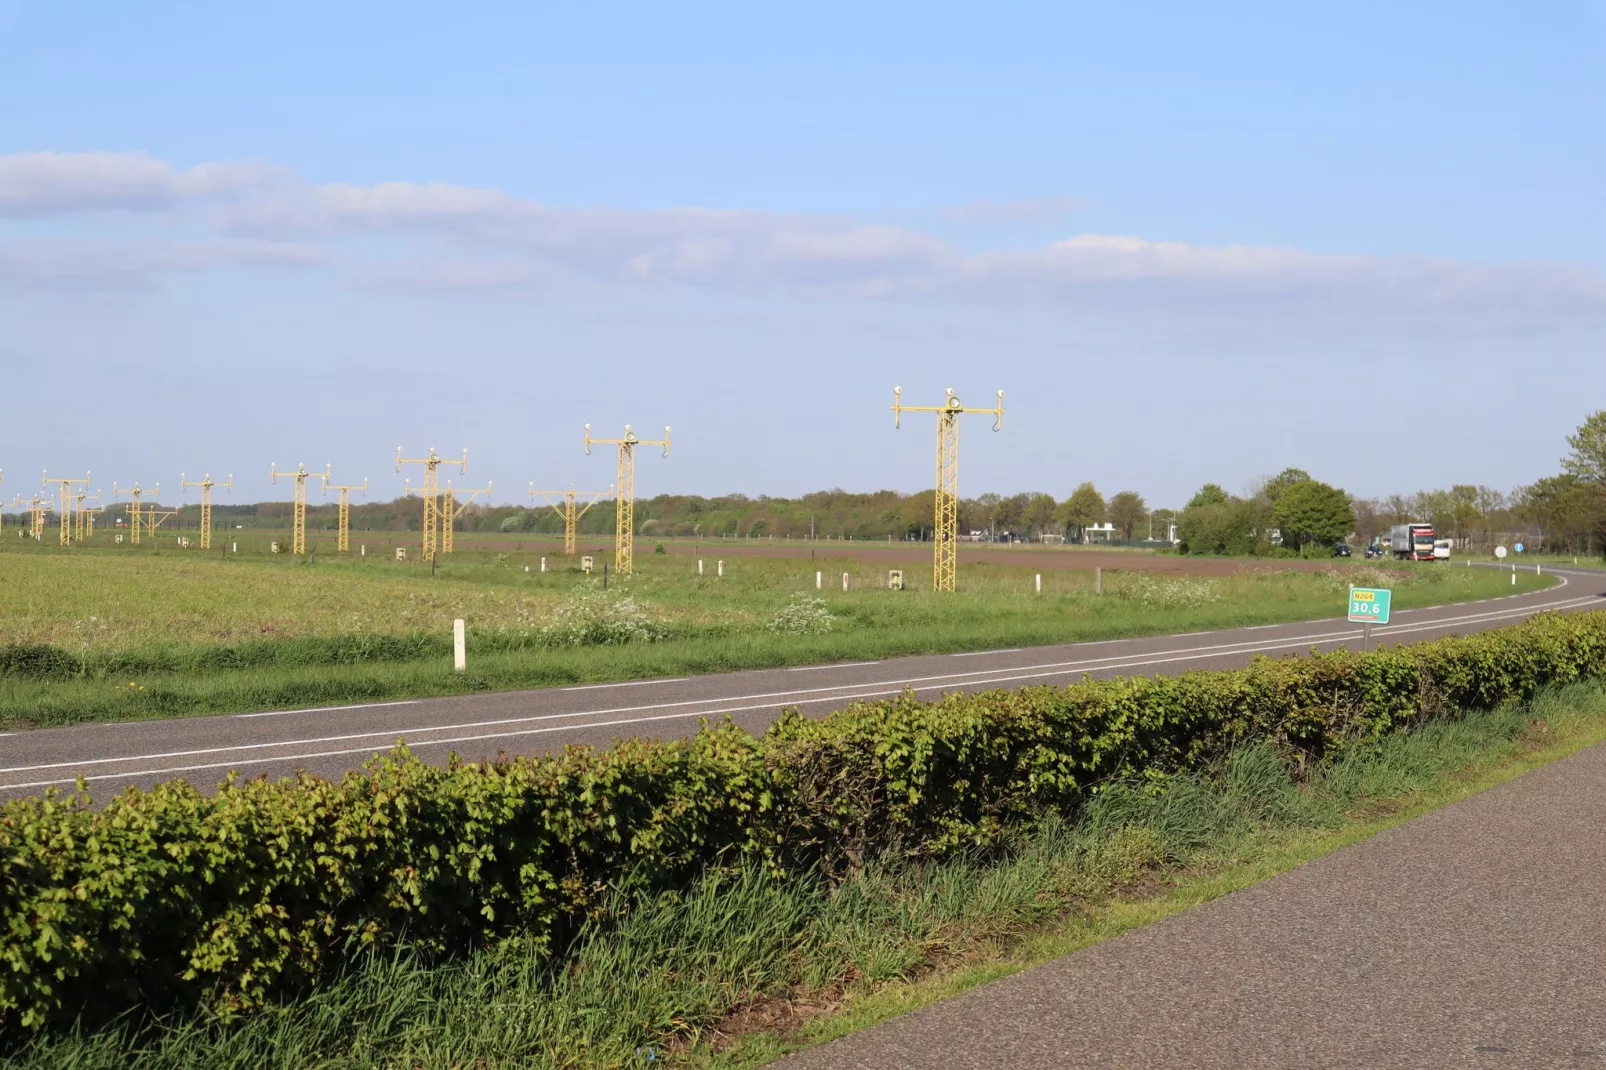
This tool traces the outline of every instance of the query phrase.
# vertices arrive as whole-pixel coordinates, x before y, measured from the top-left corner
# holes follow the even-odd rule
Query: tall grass
[[[1492,570],[1422,567],[1386,570],[1253,573],[1206,579],[1111,573],[1100,596],[1083,572],[1045,574],[1044,593],[1035,594],[1032,567],[968,565],[956,595],[884,589],[875,572],[850,559],[814,562],[749,559],[728,562],[726,577],[699,576],[686,558],[646,558],[639,575],[602,593],[597,577],[531,570],[493,555],[451,562],[433,584],[426,573],[369,560],[298,565],[149,556],[122,562],[107,554],[77,562],[65,556],[0,554],[0,574],[13,598],[0,630],[0,727],[41,726],[352,702],[1114,638],[1328,617],[1340,611],[1348,582],[1388,583],[1402,608],[1530,590],[1549,580],[1526,573],[1517,587]],[[822,602],[824,617],[800,633],[769,626],[784,619],[800,593]],[[450,622],[455,614],[469,621],[469,672],[450,670]],[[835,586],[812,590],[814,570],[838,574]],[[839,573],[856,569],[862,574],[843,593]]]
[[[1264,745],[1240,749],[1207,773],[1173,779],[1161,790],[1117,783],[1091,798],[1079,814],[1024,829],[994,854],[917,867],[871,867],[832,887],[819,880],[776,881],[754,870],[710,875],[685,893],[622,902],[589,925],[557,960],[515,940],[457,960],[433,962],[409,950],[369,958],[332,983],[258,1016],[232,1021],[197,1015],[35,1040],[0,1062],[9,1067],[145,1067],[637,1066],[693,1049],[734,1012],[780,997],[828,1001],[941,969],[944,964],[1007,948],[1033,930],[1167,881],[1180,870],[1209,871],[1267,856],[1271,850],[1445,786],[1464,771],[1511,756],[1534,739],[1580,733],[1606,723],[1606,686],[1594,682],[1543,693],[1530,705],[1434,722],[1298,774],[1286,756]]]

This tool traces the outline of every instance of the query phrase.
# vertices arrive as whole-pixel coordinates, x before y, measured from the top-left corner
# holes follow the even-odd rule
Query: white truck
[[[1435,534],[1431,525],[1426,523],[1409,523],[1393,526],[1390,530],[1389,545],[1394,557],[1401,560],[1431,561],[1435,559]]]

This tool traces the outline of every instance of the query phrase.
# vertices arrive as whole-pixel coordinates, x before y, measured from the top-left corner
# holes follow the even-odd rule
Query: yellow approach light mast
[[[131,545],[139,545],[144,518],[144,508],[142,499],[144,492],[137,480],[131,489],[123,490],[114,482],[113,499],[126,495],[130,498],[127,511],[131,532],[130,539]],[[159,496],[161,490],[159,483],[149,491],[154,496]]]
[[[959,416],[967,413],[995,415],[994,432],[1001,430],[1004,390],[997,391],[997,407],[992,409],[964,408],[951,388],[945,389],[945,403],[938,407],[905,406],[901,402],[901,387],[895,387],[894,415],[896,428],[900,427],[902,412],[931,412],[937,414],[936,470],[933,590],[952,592],[956,585],[958,538],[958,482]]]
[[[531,482],[529,492],[531,501],[538,494],[542,496],[550,507],[564,520],[564,556],[573,556],[577,551],[577,524],[586,512],[601,498],[612,495],[613,487],[605,492],[576,492],[572,484],[567,491],[536,490]],[[581,497],[587,498],[585,505],[580,507],[577,500]],[[561,500],[555,500],[556,496],[561,496]]]
[[[61,546],[69,546],[73,540],[73,486],[81,484],[86,486],[90,481],[90,473],[86,471],[86,475],[83,479],[67,478],[48,478],[48,470],[42,470],[41,488],[50,483],[56,483],[59,487],[59,496],[58,519],[60,526],[59,542]]]
[[[200,488],[200,549],[205,550],[211,549],[212,523],[212,490],[217,486],[231,492],[233,488],[232,473],[226,483],[218,484],[211,480],[208,472],[201,481],[188,481],[181,472],[181,493],[191,486]]]
[[[86,488],[82,488],[75,493],[76,502],[75,517],[75,538],[81,542],[93,536],[94,528],[94,519],[100,503],[100,491],[88,492]],[[97,508],[91,509],[86,505],[92,500]]]
[[[294,496],[292,542],[292,555],[297,556],[304,556],[306,552],[305,523],[306,505],[306,481],[310,478],[318,478],[327,482],[330,477],[330,466],[326,465],[325,473],[308,472],[303,462],[294,472],[278,473],[275,465],[270,461],[270,480],[276,484],[278,475],[284,475],[294,480]]]
[[[624,437],[620,439],[601,439],[592,437],[590,423],[585,425],[584,450],[589,456],[592,444],[613,444],[618,446],[616,494],[616,571],[623,576],[633,573],[635,470],[635,447],[639,445],[663,446],[663,457],[669,456],[670,440],[670,426],[665,426],[665,438],[660,441],[641,440],[634,433],[630,425],[626,424]]]
[[[448,554],[454,552],[454,536],[456,519],[466,510],[476,496],[483,494],[488,497],[492,492],[493,484],[488,481],[487,488],[455,488],[449,481],[441,495],[441,553]],[[457,503],[460,495],[462,499],[461,504]]]
[[[369,482],[366,477],[362,485],[338,485],[329,483],[326,478],[323,487],[323,492],[326,496],[330,488],[339,491],[338,508],[338,523],[337,552],[348,552],[349,539],[350,491],[359,490],[366,496],[369,489]]]
[[[427,458],[413,459],[403,458],[402,447],[397,446],[396,471],[401,472],[403,464],[420,464],[424,466],[424,482],[421,491],[415,492],[406,484],[406,494],[419,493],[423,500],[422,539],[422,560],[430,561],[435,558],[439,543],[441,502],[440,497],[438,470],[441,464],[459,462],[444,462],[437,454],[435,448],[431,446]],[[465,448],[462,453],[460,472],[466,473],[469,451]]]

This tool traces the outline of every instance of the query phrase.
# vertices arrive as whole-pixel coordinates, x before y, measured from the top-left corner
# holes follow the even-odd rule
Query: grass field
[[[1606,737],[1606,687],[1588,683],[1542,694],[1529,707],[1477,712],[1399,733],[1298,774],[1286,755],[1258,745],[1239,750],[1215,769],[1155,786],[1111,784],[1074,817],[1021,829],[1012,843],[993,855],[919,866],[869,867],[832,888],[817,879],[778,881],[753,871],[708,878],[686,892],[615,904],[555,960],[518,941],[444,962],[405,951],[363,962],[342,978],[253,1018],[227,1020],[194,1013],[138,1028],[127,1025],[88,1035],[46,1036],[0,1057],[0,1065],[33,1068],[272,1066],[388,1067],[399,1066],[620,1067],[654,1064],[731,1068],[761,1065],[788,1051],[844,1034],[1238,889]]]
[[[1023,549],[1001,559],[961,564],[958,593],[933,596],[927,567],[904,568],[907,590],[888,590],[886,567],[860,546],[853,556],[734,556],[699,560],[688,553],[655,554],[649,541],[638,548],[636,576],[603,584],[539,543],[452,554],[434,569],[381,552],[297,560],[264,552],[273,533],[252,532],[256,544],[204,553],[174,548],[0,546],[0,581],[8,609],[0,627],[0,725],[14,727],[310,705],[978,649],[1034,645],[1331,617],[1341,613],[1348,585],[1391,586],[1400,609],[1522,592],[1551,582],[1528,571],[1511,578],[1490,570],[1425,565],[1213,566],[1220,575],[1177,575],[1143,570],[1175,559],[1129,553],[1130,567],[1104,571],[1102,595],[1074,552]],[[469,672],[450,671],[450,622],[460,616],[469,624]]]

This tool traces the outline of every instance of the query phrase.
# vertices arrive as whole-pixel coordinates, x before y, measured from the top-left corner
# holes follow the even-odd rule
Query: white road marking
[[[953,657],[967,657],[987,655],[1020,652],[1022,648],[1006,648],[1006,649],[982,651],[961,652],[952,654]]]
[[[392,707],[416,704],[423,700],[402,700],[387,702],[335,706],[277,711],[267,711],[252,713],[231,715],[235,718],[243,719],[323,712]]]
[[[837,663],[809,666],[793,667],[788,669],[789,672],[812,671],[827,669],[837,669],[867,666],[881,664],[881,660],[875,660],[852,663]]]
[[[583,691],[606,688],[633,687],[654,684],[664,684],[684,681],[689,678],[667,678],[660,679],[576,686],[561,688],[565,692]]]

